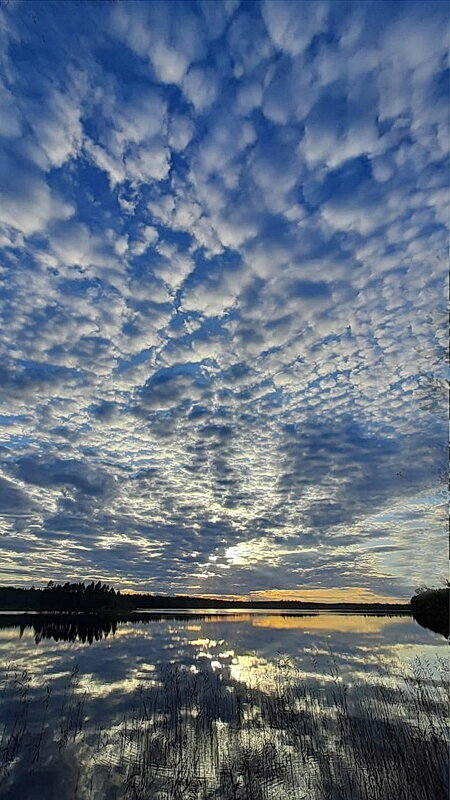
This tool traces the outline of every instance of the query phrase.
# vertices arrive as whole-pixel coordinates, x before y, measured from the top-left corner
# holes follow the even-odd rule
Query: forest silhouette
[[[0,610],[79,612],[108,612],[127,613],[141,609],[230,609],[284,609],[288,610],[307,609],[333,609],[343,611],[410,612],[410,603],[362,603],[340,602],[331,603],[294,600],[265,600],[257,601],[208,598],[184,595],[161,595],[146,593],[125,594],[102,582],[93,582],[86,584],[82,582],[59,584],[50,581],[45,588],[0,587]]]

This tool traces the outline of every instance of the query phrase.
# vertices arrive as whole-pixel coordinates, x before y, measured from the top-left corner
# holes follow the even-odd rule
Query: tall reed
[[[25,671],[7,670],[0,692],[0,797],[36,800],[36,781],[46,775],[58,800],[99,800],[105,798],[132,800],[394,800],[445,800],[448,796],[448,664],[443,658],[433,663],[418,658],[409,671],[395,677],[378,674],[375,680],[347,685],[331,661],[328,676],[307,681],[281,658],[268,682],[249,686],[209,667],[193,672],[171,663],[160,667],[157,681],[138,687],[119,714],[114,713],[94,724],[100,703],[81,685],[78,669],[73,670],[61,695],[47,683],[31,690],[31,676]]]

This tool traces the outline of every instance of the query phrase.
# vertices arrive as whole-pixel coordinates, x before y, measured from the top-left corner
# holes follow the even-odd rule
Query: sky
[[[0,583],[44,586],[48,580],[103,580],[122,590],[276,598],[347,599],[408,598],[419,585],[437,585],[445,579],[447,419],[444,385],[447,324],[448,156],[448,3],[399,0],[144,2],[27,2],[2,0],[0,7]]]

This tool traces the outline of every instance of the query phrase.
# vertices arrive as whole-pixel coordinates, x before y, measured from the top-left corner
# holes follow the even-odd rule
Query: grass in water
[[[173,664],[160,666],[158,680],[122,698],[122,711],[111,700],[109,717],[101,716],[99,700],[81,685],[78,669],[74,668],[62,692],[53,691],[50,683],[35,687],[28,671],[7,670],[0,692],[0,797],[9,800],[42,798],[64,800],[237,800],[411,800],[446,800],[448,796],[448,663],[441,658],[432,663],[417,658],[411,670],[396,676],[395,683],[389,676],[378,674],[373,682],[346,685],[331,662],[327,680],[307,681],[281,658],[271,677],[270,690],[264,684],[248,686],[210,669],[193,672]]]

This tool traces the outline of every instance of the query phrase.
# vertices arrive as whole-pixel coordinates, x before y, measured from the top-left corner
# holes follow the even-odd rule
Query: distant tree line
[[[404,613],[410,611],[409,603],[327,603],[284,600],[260,601],[232,601],[221,599],[177,595],[173,596],[142,593],[124,594],[99,581],[86,584],[82,582],[59,584],[50,581],[44,589],[34,588],[0,587],[0,610],[9,611],[102,612],[125,614],[135,610],[144,609],[246,609],[311,610],[327,609],[331,610]]]
[[[20,588],[8,586],[0,587],[0,611],[80,613],[103,615],[113,615],[117,620],[126,618],[134,611],[133,619],[139,619],[139,610],[157,610],[212,609],[217,610],[232,609],[236,610],[251,609],[258,610],[269,609],[281,612],[331,610],[344,612],[375,613],[412,613],[418,623],[448,637],[449,633],[449,588],[433,589],[421,587],[409,603],[325,603],[284,600],[260,601],[236,601],[177,595],[173,596],[144,593],[123,594],[101,581],[88,583],[78,582],[59,584],[50,581],[45,588]],[[91,636],[92,622],[86,622],[90,632],[86,636]],[[94,629],[92,636],[97,639],[98,632]],[[42,628],[35,633],[45,636]],[[110,623],[104,622],[108,631]],[[77,628],[77,633],[72,635],[81,636]],[[80,619],[76,624],[81,625]]]

